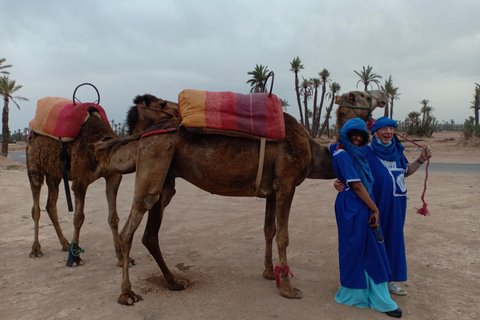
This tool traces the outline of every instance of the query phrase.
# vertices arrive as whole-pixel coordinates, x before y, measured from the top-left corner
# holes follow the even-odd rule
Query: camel
[[[333,179],[335,176],[332,165],[332,157],[326,148],[313,140],[303,126],[297,122],[295,118],[285,112],[284,116],[286,135],[285,140],[267,141],[266,146],[261,182],[257,190],[255,184],[259,160],[259,141],[221,135],[189,133],[181,124],[181,119],[175,118],[160,122],[147,130],[152,133],[96,143],[95,153],[104,170],[120,172],[136,169],[136,177],[133,201],[130,214],[120,234],[124,262],[121,293],[117,300],[119,304],[132,305],[142,298],[133,292],[129,276],[128,259],[131,249],[134,234],[147,210],[149,212],[146,227],[142,238],[142,242],[155,259],[167,282],[170,290],[182,290],[187,287],[185,282],[177,280],[166,265],[159,246],[158,236],[165,208],[175,194],[175,178],[182,178],[202,189],[210,193],[227,196],[255,196],[266,199],[266,207],[264,225],[264,235],[266,243],[263,277],[271,280],[276,279],[280,295],[287,298],[302,298],[302,292],[291,285],[286,250],[289,242],[288,229],[289,212],[296,188],[307,178],[320,179]],[[339,100],[338,124],[342,126],[346,118],[360,117],[365,120],[377,106],[382,107],[386,105],[385,95],[379,91],[369,93],[356,91],[342,95]],[[272,244],[275,234],[279,258],[278,263],[274,270],[272,259]],[[167,134],[152,134],[154,130],[171,129]]]
[[[122,266],[124,262],[122,255],[118,230],[119,220],[116,207],[116,196],[122,178],[121,174],[109,172],[102,170],[94,156],[94,143],[103,139],[118,138],[108,123],[103,120],[95,109],[89,109],[90,116],[83,125],[76,139],[71,142],[64,143],[64,148],[71,157],[71,169],[68,173],[68,180],[72,181],[72,188],[75,198],[73,245],[71,249],[74,254],[73,261],[67,261],[67,266],[76,266],[84,264],[79,254],[81,250],[79,246],[80,230],[85,219],[84,212],[85,197],[88,186],[93,182],[102,177],[106,180],[106,194],[108,205],[108,222],[112,231],[116,255],[118,259],[117,265]],[[31,258],[43,256],[39,239],[39,229],[40,209],[39,202],[41,187],[45,178],[48,189],[48,198],[46,206],[46,210],[53,224],[63,251],[69,251],[71,246],[65,237],[59,224],[56,204],[59,192],[59,184],[62,179],[63,162],[59,156],[61,149],[58,141],[50,137],[33,133],[30,139],[28,139],[26,148],[27,164],[27,172],[33,198],[32,217],[34,221],[34,240],[30,254]],[[178,107],[176,103],[168,102],[151,95],[137,96],[134,100],[135,106],[131,107],[128,113],[127,121],[130,133],[135,133],[146,129],[156,121],[174,116],[178,118]],[[128,261],[133,264],[133,260]]]

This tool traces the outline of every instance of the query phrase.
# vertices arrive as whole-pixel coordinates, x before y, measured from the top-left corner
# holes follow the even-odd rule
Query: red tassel
[[[294,277],[294,276],[292,272],[291,272],[289,267],[285,264],[280,265],[282,266],[276,265],[274,271],[274,272],[276,283],[277,288],[281,288],[282,287],[281,282],[281,274],[284,276],[292,275],[290,276]]]
[[[415,208],[417,209],[417,213],[423,215],[423,216],[427,216],[430,215],[430,214],[427,208],[427,203],[424,203],[423,207],[419,209]]]

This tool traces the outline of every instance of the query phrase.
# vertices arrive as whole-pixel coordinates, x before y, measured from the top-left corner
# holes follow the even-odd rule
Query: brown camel
[[[118,230],[118,224],[119,220],[116,208],[116,196],[122,178],[121,174],[109,172],[102,170],[94,156],[94,143],[103,139],[118,138],[109,125],[99,115],[95,109],[90,109],[90,116],[83,125],[76,139],[71,142],[64,143],[64,147],[71,159],[71,168],[68,174],[68,180],[72,181],[72,188],[75,198],[73,246],[72,250],[78,254],[71,264],[67,261],[67,266],[75,266],[83,264],[79,254],[79,245],[80,229],[84,221],[84,206],[87,187],[93,182],[101,177],[106,179],[106,194],[108,205],[108,222],[112,231],[118,265],[122,267],[123,261]],[[47,136],[32,133],[32,137],[28,139],[26,148],[27,164],[27,170],[33,198],[32,217],[34,221],[34,240],[30,258],[43,256],[39,239],[39,229],[40,209],[39,202],[41,187],[45,178],[48,189],[48,197],[46,209],[56,231],[63,251],[68,251],[70,247],[68,240],[64,236],[59,223],[56,204],[59,192],[59,184],[62,179],[63,162],[59,156],[61,151],[59,141]],[[151,95],[137,96],[134,100],[135,106],[129,110],[127,120],[130,132],[145,130],[156,121],[178,115],[178,105],[155,97]]]
[[[266,199],[266,207],[264,229],[266,244],[263,276],[267,279],[276,279],[280,295],[289,298],[302,298],[302,292],[290,284],[286,250],[289,242],[288,229],[289,213],[295,190],[306,178],[325,179],[336,178],[332,166],[332,157],[325,147],[314,141],[303,127],[290,114],[284,114],[286,136],[284,140],[266,142],[265,157],[261,182],[257,191],[255,184],[259,160],[259,141],[220,135],[201,135],[189,133],[180,123],[181,119],[174,118],[157,123],[150,131],[174,127],[175,131],[163,134],[139,135],[121,139],[115,139],[97,143],[95,152],[104,170],[122,172],[136,166],[136,177],[133,203],[130,214],[120,234],[124,256],[122,290],[117,302],[130,305],[142,299],[132,291],[127,258],[130,253],[134,234],[147,210],[149,211],[148,218],[142,241],[154,258],[164,275],[170,290],[182,290],[186,288],[186,283],[175,279],[163,259],[158,242],[158,235],[165,209],[175,193],[174,178],[179,177],[210,193],[227,196],[255,196]],[[338,124],[343,124],[345,118],[361,117],[365,120],[371,111],[378,106],[385,106],[386,100],[383,94],[376,91],[371,93],[353,92],[343,95],[339,101],[340,107]],[[272,261],[272,244],[275,234],[279,257],[279,261],[275,271]]]

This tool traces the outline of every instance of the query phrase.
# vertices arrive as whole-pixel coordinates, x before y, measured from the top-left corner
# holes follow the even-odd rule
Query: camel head
[[[340,96],[337,96],[335,103],[339,105],[337,112],[337,121],[336,126],[339,131],[343,127],[344,123],[350,119],[358,117],[362,119],[366,122],[370,120],[369,117],[375,108],[379,107],[382,108],[387,105],[387,99],[385,93],[379,90],[373,90],[369,92],[351,91]]]
[[[177,103],[161,99],[149,94],[145,94],[141,96],[137,95],[133,101],[135,105],[128,111],[126,123],[127,121],[128,133],[129,135],[136,134],[143,132],[149,127],[158,121],[174,117],[180,117],[179,108]]]

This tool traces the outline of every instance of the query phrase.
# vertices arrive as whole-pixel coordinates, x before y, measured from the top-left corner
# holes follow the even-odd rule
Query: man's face
[[[385,144],[387,144],[391,142],[394,136],[394,128],[392,127],[384,127],[377,129],[375,132],[375,134],[380,141]]]

